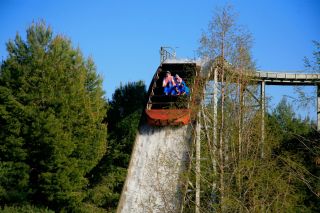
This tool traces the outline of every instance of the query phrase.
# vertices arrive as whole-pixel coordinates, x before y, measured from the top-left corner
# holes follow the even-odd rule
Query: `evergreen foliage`
[[[86,194],[85,190],[89,180],[85,177],[98,162],[105,153],[106,145],[106,125],[101,123],[106,114],[106,103],[103,97],[102,80],[96,73],[95,65],[91,59],[85,59],[79,50],[72,47],[70,40],[60,35],[54,36],[52,30],[43,23],[34,23],[27,30],[27,36],[25,42],[18,33],[14,40],[10,40],[7,44],[8,58],[1,63],[0,78],[0,178],[0,195],[1,205],[29,201],[34,204],[46,205],[55,210],[66,209],[72,209],[81,203]]]
[[[109,109],[107,114],[108,130],[108,146],[106,154],[97,166],[91,173],[91,178],[92,188],[90,189],[87,201],[98,207],[104,208],[110,211],[114,211],[117,206],[126,176],[132,150],[133,144],[135,140],[142,111],[145,105],[146,95],[145,83],[139,80],[138,82],[128,83],[116,89],[109,103]]]
[[[18,213],[16,212],[23,213],[53,213],[55,212],[46,208],[37,207],[28,205],[23,205],[21,206],[4,206],[4,208],[2,209],[0,209],[2,213]]]
[[[114,165],[122,167],[127,168],[129,162],[133,144],[135,139],[140,119],[141,114],[145,104],[146,96],[146,91],[144,82],[138,81],[139,82],[129,83],[123,87],[122,85],[114,91],[113,97],[109,104],[110,105],[110,109],[108,113],[109,122],[110,126],[108,126],[110,133],[109,142],[111,147],[113,147],[115,151],[112,151],[113,166]]]
[[[320,172],[319,167],[320,163],[318,161],[320,154],[320,134],[313,128],[308,119],[302,120],[296,116],[292,106],[284,97],[273,111],[268,120],[268,125],[274,137],[277,142],[277,146],[273,150],[273,155],[278,161],[278,167],[283,168],[281,169],[291,175],[290,186],[300,198],[299,206],[297,210],[303,210],[307,212],[320,212]]]

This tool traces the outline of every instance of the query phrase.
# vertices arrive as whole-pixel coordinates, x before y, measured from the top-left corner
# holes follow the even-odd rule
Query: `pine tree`
[[[92,176],[91,180],[92,188],[88,197],[88,203],[93,203],[95,206],[102,207],[112,212],[117,206],[126,176],[133,145],[137,132],[142,111],[145,105],[146,95],[145,85],[143,81],[138,81],[136,82],[128,83],[117,88],[113,94],[112,98],[109,102],[109,109],[107,114],[108,130],[108,148],[106,154],[97,166],[92,172]]]
[[[319,140],[320,142],[319,132],[315,129],[313,129],[308,120],[303,120],[297,117],[291,104],[284,98],[283,98],[273,111],[271,115],[269,115],[268,121],[268,125],[276,141],[278,141],[278,146],[273,148],[273,155],[278,159],[278,165],[291,176],[290,183],[290,187],[295,189],[298,195],[299,194],[301,203],[300,204],[299,209],[309,210],[312,212],[318,212],[320,205],[320,193],[319,164],[317,160],[319,157],[320,151]]]
[[[27,37],[25,42],[18,33],[14,40],[10,40],[7,44],[8,58],[1,63],[0,80],[0,153],[1,166],[0,181],[0,196],[1,204],[27,201],[44,204],[54,209],[60,209],[64,207],[74,207],[80,203],[85,195],[85,188],[88,181],[85,176],[98,162],[105,152],[106,140],[106,125],[101,123],[106,113],[106,102],[103,97],[102,84],[102,79],[97,75],[95,66],[91,58],[85,59],[79,50],[72,47],[70,40],[63,36],[59,35],[54,36],[50,27],[41,22],[32,24],[27,30]]]

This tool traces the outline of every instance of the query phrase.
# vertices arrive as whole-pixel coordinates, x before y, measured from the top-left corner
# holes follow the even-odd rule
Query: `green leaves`
[[[145,102],[146,91],[144,83],[141,81],[129,83],[116,89],[111,100],[109,102],[109,108],[107,117],[108,125],[108,147],[107,152],[97,166],[92,170],[88,176],[90,177],[90,186],[89,193],[86,199],[86,203],[91,206],[102,207],[110,211],[114,211],[117,206],[126,176],[133,145],[136,135],[141,115]]]
[[[28,192],[28,182],[29,178],[28,171],[30,170],[29,166],[22,162],[2,161],[0,163],[0,191],[1,203],[6,200],[10,203],[18,203],[25,200],[27,196]]]
[[[315,212],[319,212],[319,197],[316,193],[320,190],[319,171],[317,167],[316,160],[319,155],[319,134],[314,128],[313,130],[309,120],[302,120],[296,116],[291,105],[286,99],[282,99],[281,101],[268,118],[268,123],[270,134],[274,141],[277,141],[277,146],[272,149],[273,157],[277,162],[277,167],[282,170],[284,180],[287,179],[287,187],[290,192],[290,196],[296,200],[292,203],[296,205],[291,207],[294,210]]]
[[[51,29],[42,22],[32,24],[27,31],[27,40],[23,41],[18,34],[14,41],[8,41],[7,48],[9,54],[8,58],[1,64],[0,79],[0,142],[1,174],[0,179],[1,187],[0,200],[5,203],[15,202],[15,195],[10,192],[25,194],[24,199],[33,203],[47,204],[57,210],[65,207],[72,208],[81,202],[85,196],[84,189],[89,181],[84,177],[95,166],[105,153],[106,147],[106,124],[101,124],[106,114],[106,102],[103,97],[102,80],[96,73],[96,69],[92,59],[84,59],[79,49],[74,49],[69,40],[61,36],[54,36]]]

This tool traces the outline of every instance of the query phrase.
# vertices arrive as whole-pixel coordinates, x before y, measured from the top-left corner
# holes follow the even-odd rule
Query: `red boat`
[[[192,121],[192,109],[194,105],[194,101],[196,84],[196,79],[198,75],[200,68],[194,61],[190,62],[191,61],[171,59],[163,62],[158,68],[151,82],[148,93],[149,96],[145,111],[147,122],[150,125],[156,126],[179,125],[186,125]],[[167,71],[170,71],[173,77],[177,74],[184,80],[186,84],[190,89],[190,95],[165,95],[163,86],[162,88],[162,83]]]

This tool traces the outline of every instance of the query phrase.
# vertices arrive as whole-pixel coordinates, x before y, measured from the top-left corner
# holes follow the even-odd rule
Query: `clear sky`
[[[7,54],[5,44],[9,39],[13,39],[17,32],[23,36],[27,27],[34,21],[43,20],[53,28],[54,33],[65,35],[71,39],[74,46],[79,46],[85,56],[92,56],[97,66],[97,70],[104,80],[103,86],[109,99],[116,88],[122,83],[144,80],[148,87],[150,80],[159,64],[159,52],[160,46],[166,46],[177,47],[177,56],[194,58],[199,44],[199,39],[202,31],[206,29],[216,7],[231,3],[238,14],[238,23],[244,26],[252,33],[254,40],[252,54],[257,63],[258,69],[276,71],[304,70],[303,61],[304,56],[310,57],[314,48],[312,40],[320,41],[320,0],[314,0],[211,0],[136,0],[132,1],[126,0],[66,0],[0,0],[0,57],[5,59]],[[277,87],[267,87],[267,95],[273,98],[273,105],[286,93],[292,93],[292,89]],[[315,109],[311,109],[312,117],[315,117]]]

